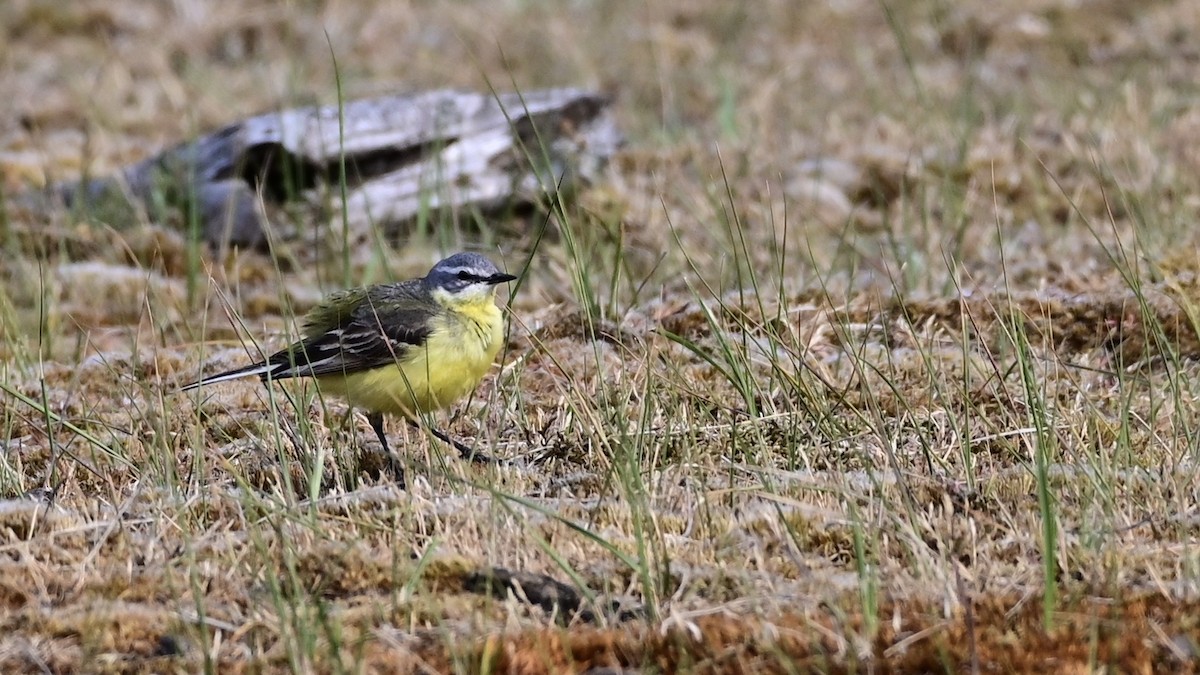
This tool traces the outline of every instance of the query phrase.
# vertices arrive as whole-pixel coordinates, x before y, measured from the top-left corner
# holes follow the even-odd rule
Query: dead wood
[[[592,182],[621,142],[604,96],[574,88],[500,94],[439,90],[350,101],[341,106],[301,107],[250,117],[123,169],[118,175],[57,185],[54,194],[70,207],[91,213],[117,227],[140,212],[153,221],[198,228],[201,236],[212,245],[262,246],[272,225],[272,237],[290,238],[298,228],[284,226],[279,205],[300,205],[305,219],[341,228],[344,196],[345,223],[351,237],[364,236],[373,225],[398,228],[422,214],[444,209],[476,209],[486,214],[525,204],[535,204]]]

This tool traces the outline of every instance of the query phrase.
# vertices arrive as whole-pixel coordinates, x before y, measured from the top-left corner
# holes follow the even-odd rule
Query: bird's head
[[[434,297],[446,304],[473,304],[484,301],[490,301],[494,294],[496,285],[514,280],[516,276],[501,272],[492,261],[482,255],[464,252],[455,254],[438,262],[424,278],[424,282]]]

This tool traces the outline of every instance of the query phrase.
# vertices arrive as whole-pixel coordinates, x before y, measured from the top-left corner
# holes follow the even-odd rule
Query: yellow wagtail
[[[490,367],[503,343],[503,317],[495,302],[495,286],[518,278],[500,271],[487,257],[472,253],[457,253],[437,263],[424,278],[348,290],[333,294],[306,315],[302,339],[258,363],[201,379],[181,387],[181,391],[255,374],[265,383],[286,378],[315,377],[321,392],[345,397],[351,405],[364,409],[399,481],[404,477],[387,442],[383,425],[383,413],[400,414],[416,426],[419,414],[446,407],[473,391]],[[491,461],[435,429],[430,430],[436,437],[454,446],[466,459]]]

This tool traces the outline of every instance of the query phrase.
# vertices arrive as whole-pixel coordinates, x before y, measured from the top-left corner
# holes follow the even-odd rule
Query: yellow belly
[[[404,415],[410,417],[449,406],[472,392],[489,369],[501,346],[503,339],[503,320],[497,307],[489,302],[491,312],[484,308],[467,315],[457,315],[438,322],[423,348],[413,349],[396,364],[348,375],[321,376],[318,380],[321,392],[344,397],[354,406],[370,411]]]

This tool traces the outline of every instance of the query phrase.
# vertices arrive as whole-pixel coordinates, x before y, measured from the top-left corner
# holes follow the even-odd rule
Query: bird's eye
[[[455,276],[460,280],[464,280],[464,281],[472,279],[473,275],[469,272],[465,270],[460,270]]]

